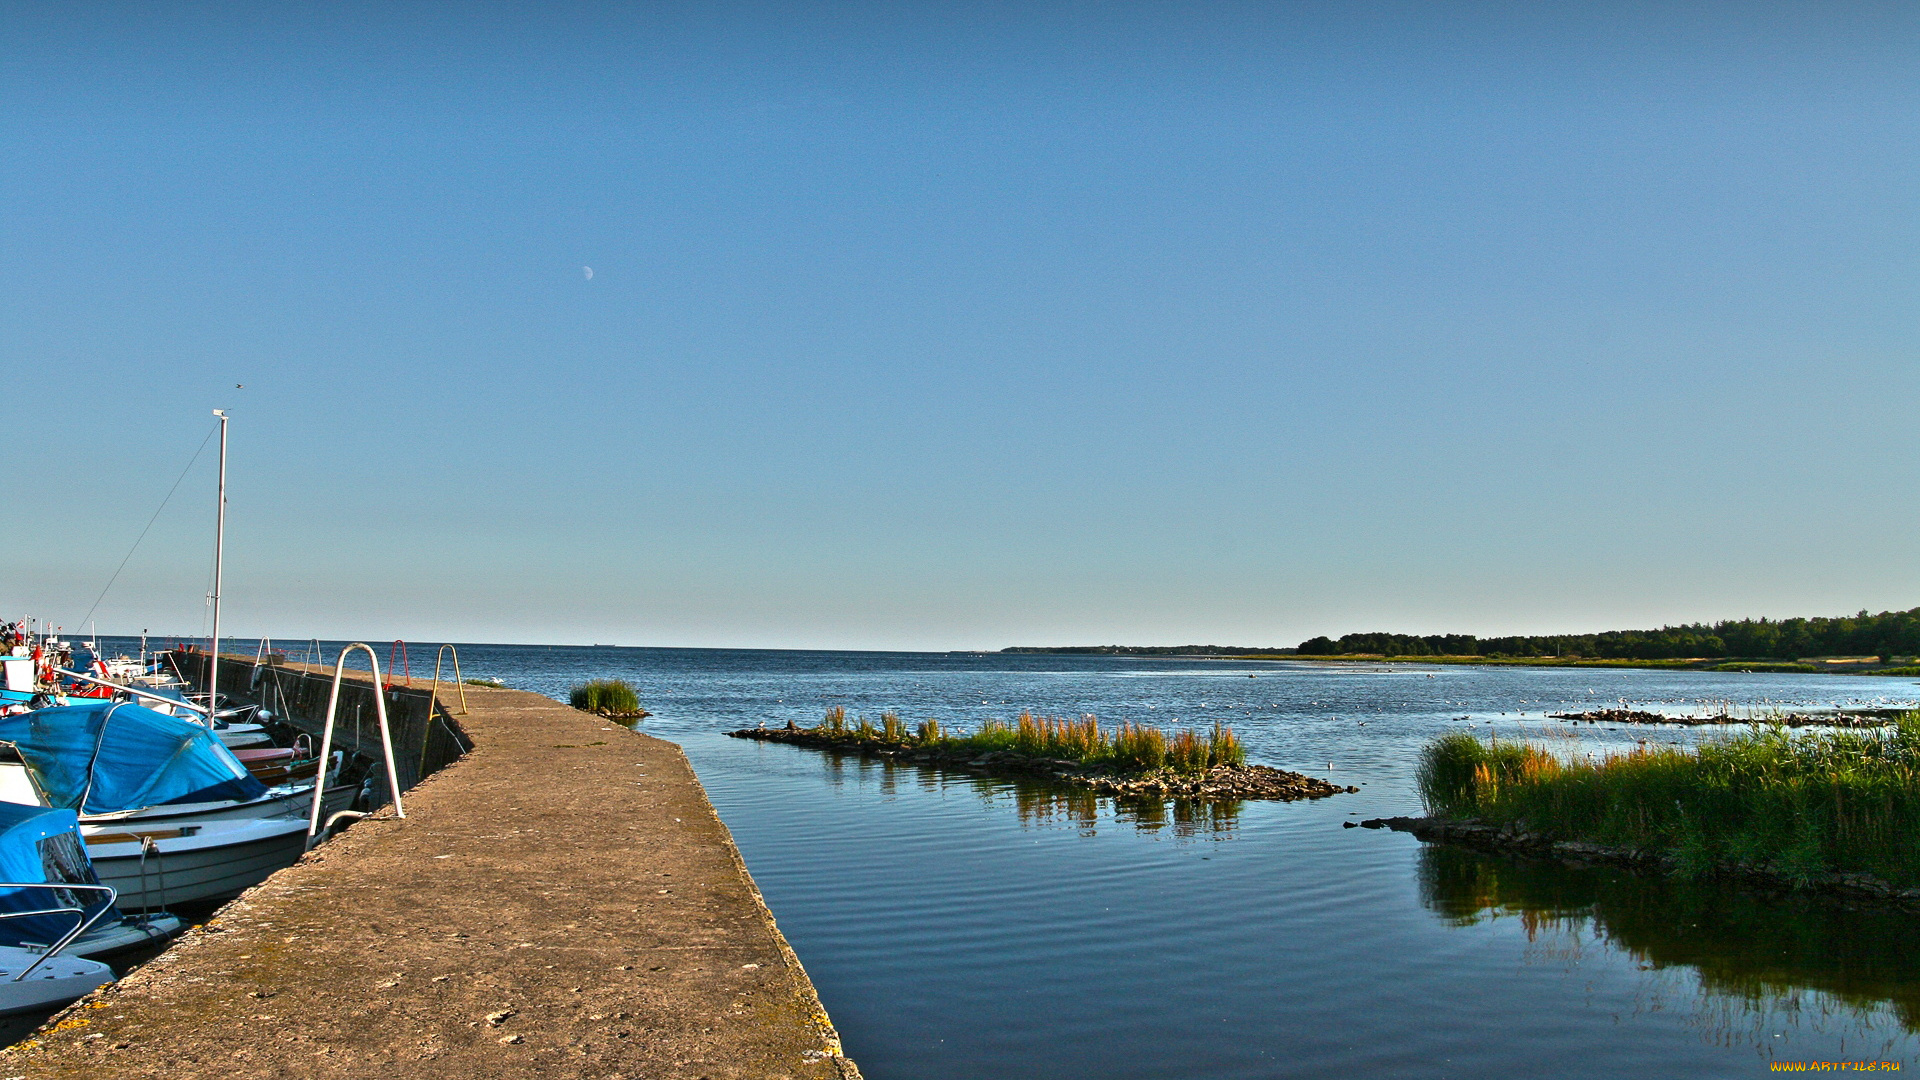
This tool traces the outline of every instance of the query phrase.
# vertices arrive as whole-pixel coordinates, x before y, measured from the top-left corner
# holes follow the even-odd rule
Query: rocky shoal
[[[1284,800],[1313,799],[1357,791],[1356,787],[1338,785],[1306,775],[1261,765],[1218,765],[1198,775],[1164,770],[1142,773],[1125,773],[1063,759],[1041,758],[1005,751],[981,753],[944,751],[915,745],[798,728],[751,728],[726,733],[732,737],[868,755],[983,775],[1043,779],[1089,789],[1102,794],[1165,797],[1210,800]]]
[[[1650,724],[1692,726],[1766,724],[1782,724],[1789,727],[1815,726],[1845,728],[1869,728],[1886,726],[1890,720],[1905,711],[1887,709],[1826,713],[1785,713],[1762,718],[1736,717],[1725,713],[1714,715],[1672,715],[1636,710],[1614,708],[1588,711],[1548,714],[1555,719],[1594,724]]]

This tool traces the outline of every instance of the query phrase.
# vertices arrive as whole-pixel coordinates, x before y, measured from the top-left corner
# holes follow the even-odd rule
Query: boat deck
[[[805,973],[775,926],[730,839],[680,750],[528,692],[467,688],[471,714],[458,718],[475,748],[404,795],[407,818],[370,817],[239,898],[161,957],[57,1016],[45,1029],[0,1055],[0,1075],[105,1079],[121,1077],[437,1077],[857,1078]]]

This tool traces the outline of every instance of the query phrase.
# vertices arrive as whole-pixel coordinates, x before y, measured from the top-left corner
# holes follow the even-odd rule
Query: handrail
[[[111,687],[134,696],[155,700],[171,706],[183,707],[195,712],[208,713],[210,709],[185,700],[181,700],[92,677],[78,672],[56,667],[52,669],[61,674],[85,682]]]
[[[465,715],[469,713],[464,688],[465,684],[461,674],[457,650],[451,643],[442,645],[436,655],[436,663],[430,702],[430,717],[433,705],[437,702],[437,692],[440,681],[441,665],[442,658],[451,649],[456,683],[459,690],[461,706],[460,715]]]
[[[395,666],[395,655],[399,657],[407,687],[411,689],[410,663],[407,657],[407,647],[403,639],[395,639],[390,647],[389,664],[389,676],[391,676]],[[390,682],[386,686],[386,690],[392,690],[395,684]]]
[[[452,654],[456,683],[459,689],[461,705],[460,715],[468,714],[463,681],[459,665],[457,648],[449,642],[441,645],[436,654],[436,662],[427,715],[427,732],[422,736],[420,770],[421,774],[426,773],[426,767],[431,725],[437,717],[437,693],[441,679],[441,663],[448,650],[452,650]],[[459,741],[456,736],[456,747]]]
[[[343,648],[336,662],[324,727],[320,754],[321,772],[316,780],[308,833],[310,847],[319,830],[327,767],[330,755],[339,694],[345,670],[344,665],[346,655],[356,649],[364,651],[368,655],[371,668],[371,685],[373,689],[389,787],[397,818],[405,817],[392,747],[384,692],[381,686],[377,656],[370,646],[361,642],[353,642]]]
[[[0,919],[59,914],[72,914],[80,916],[75,926],[10,981],[18,982],[23,980],[42,964],[63,950],[113,908],[118,893],[111,887],[103,885],[75,883],[42,883],[18,882],[14,883],[0,883],[0,888],[62,890],[84,892],[105,892],[108,901],[89,918],[83,908],[63,907],[17,912],[0,912]]]

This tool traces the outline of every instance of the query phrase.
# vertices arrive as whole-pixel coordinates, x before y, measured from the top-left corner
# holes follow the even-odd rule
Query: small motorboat
[[[129,824],[162,827],[224,819],[252,819],[305,814],[313,796],[314,780],[296,780],[269,786],[258,780],[206,726],[126,702],[92,701],[0,717],[0,755],[10,746],[15,763],[0,756],[0,800],[75,809],[82,824]],[[329,784],[323,797],[323,814],[350,808],[360,793],[353,785]]]
[[[232,896],[296,861],[305,850],[315,780],[266,786],[206,726],[132,704],[100,701],[0,717],[0,750],[11,749],[18,762],[0,762],[0,801],[73,811],[98,880],[119,889],[130,908],[148,908]],[[327,817],[351,805],[360,793],[354,785],[331,785],[324,792],[322,810]]]
[[[0,927],[17,920],[72,917],[73,923],[48,946],[0,945],[0,1016],[59,1007],[115,980],[112,970],[104,962],[66,954],[66,950],[108,912],[114,910],[114,892],[109,886],[68,883],[12,882],[0,884],[0,898],[19,898],[28,903],[39,902],[39,907],[0,911]],[[90,899],[97,907],[90,915],[86,909]]]
[[[231,749],[271,747],[272,738],[263,725],[250,723],[236,724],[223,723],[214,727],[214,733],[221,743]]]
[[[101,947],[121,921],[113,889],[97,881],[77,836],[75,815],[70,810],[9,806],[0,807],[0,1015],[58,1007],[114,980],[107,964],[75,954],[80,943],[98,930],[107,930],[107,937],[94,937],[91,951],[112,951]]]
[[[235,756],[255,778],[270,784],[317,776],[319,765],[318,757],[309,751],[303,755],[298,748],[261,747],[255,748],[233,749]]]
[[[39,691],[34,660],[29,656],[7,656],[0,659],[0,705],[13,705],[26,706],[33,702]]]
[[[102,884],[85,850],[75,816],[71,810],[0,804],[0,880],[97,888]],[[185,926],[178,917],[162,912],[125,916],[111,902],[65,950],[81,957],[98,957],[165,940],[177,935]],[[0,946],[44,950],[69,929],[61,917],[17,915],[21,910],[43,907],[47,897],[5,891],[12,887],[0,885],[0,914],[16,911],[16,919],[0,922]]]
[[[150,825],[83,824],[80,828],[93,869],[102,883],[114,887],[126,909],[163,908],[174,904],[229,898],[298,860],[307,847],[307,820],[284,817],[231,820],[212,819],[198,824],[157,827]]]

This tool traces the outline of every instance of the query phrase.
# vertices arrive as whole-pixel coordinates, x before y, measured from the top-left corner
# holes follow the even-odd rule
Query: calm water
[[[470,646],[462,647],[464,671],[559,696],[578,678],[609,675],[635,681],[654,716],[642,729],[683,744],[855,1058],[869,1078],[1116,1077],[1756,1075],[1773,1059],[1919,1062],[1920,934],[1912,919],[1598,871],[1576,872],[1423,847],[1403,834],[1340,828],[1342,820],[1418,811],[1410,780],[1418,746],[1437,732],[1469,725],[1513,735],[1549,727],[1541,712],[1622,701],[1682,710],[1691,701],[1820,706],[1914,702],[1914,680],[1589,670],[1328,666],[1102,658]],[[1231,722],[1255,760],[1360,785],[1361,793],[1308,803],[1208,807],[1135,805],[723,738],[730,727],[814,721],[831,704],[876,717],[882,709],[964,725],[1020,711],[1170,723]],[[1698,738],[1688,729],[1582,730],[1577,745]]]

